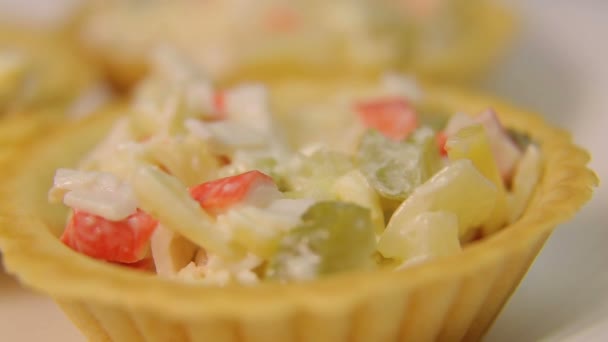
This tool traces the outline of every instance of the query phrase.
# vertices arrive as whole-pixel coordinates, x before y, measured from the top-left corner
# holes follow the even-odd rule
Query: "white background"
[[[550,121],[571,131],[576,141],[590,150],[594,158],[591,165],[602,180],[608,179],[608,68],[608,0],[514,0],[510,2],[519,7],[521,18],[520,36],[513,50],[482,86],[516,103],[544,114]],[[608,190],[602,184],[591,201],[574,220],[561,226],[551,238],[517,292],[513,297],[486,338],[487,341],[608,341],[608,214]],[[83,339],[50,301],[21,289],[5,276],[0,275],[0,337],[6,341],[82,341]],[[12,17],[26,15],[42,18],[61,15],[64,11],[56,5],[75,3],[79,0],[21,0],[0,0],[0,13],[11,13]]]
[[[488,82],[488,88],[523,105],[541,112],[551,121],[572,131],[576,141],[590,150],[593,156],[592,167],[603,181],[608,180],[608,75],[608,1],[596,0],[519,0],[523,16],[522,37],[509,59]],[[608,341],[608,205],[608,188],[602,183],[592,202],[572,221],[560,227],[550,239],[531,270],[488,336],[487,341],[536,341],[542,339],[550,341]]]

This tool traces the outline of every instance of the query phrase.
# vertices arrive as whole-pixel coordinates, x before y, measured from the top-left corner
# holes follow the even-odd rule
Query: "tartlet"
[[[44,31],[37,29],[16,26],[0,25],[0,161],[5,159],[11,152],[11,146],[26,144],[65,120],[75,120],[89,113],[109,99],[111,92],[109,88],[102,80],[101,70],[95,65],[89,62],[71,40],[68,34],[61,30]]]
[[[231,284],[221,287],[178,281],[92,259],[67,248],[57,239],[66,221],[66,208],[47,203],[47,193],[56,169],[76,164],[104,135],[125,109],[115,107],[77,123],[68,124],[49,137],[33,142],[26,154],[18,150],[8,164],[1,193],[0,242],[7,270],[17,276],[23,284],[51,296],[90,340],[151,341],[210,340],[215,341],[339,341],[353,339],[362,341],[419,340],[477,340],[481,338],[513,291],[555,227],[573,215],[589,198],[597,179],[586,165],[590,156],[572,143],[566,132],[548,125],[538,117],[494,99],[448,88],[423,87],[423,95],[432,111],[475,113],[491,105],[507,127],[528,134],[542,152],[542,175],[522,215],[507,226],[465,246],[461,252],[412,265],[398,271],[390,269],[358,270],[301,282],[268,282],[253,286]],[[318,87],[284,85],[273,90],[274,94],[305,94],[303,98],[317,97]],[[290,120],[298,101],[293,98],[277,95],[280,119]],[[332,94],[348,87],[337,84],[327,87]],[[314,141],[294,141],[304,145]]]
[[[89,62],[74,44],[67,33],[59,30],[44,31],[37,29],[13,26],[1,25],[0,30],[0,83],[0,112],[3,117],[12,112],[21,112],[29,110],[42,109],[51,106],[67,108],[79,97],[84,95],[100,85],[101,72],[96,66]]]
[[[510,12],[495,2],[486,0],[464,1],[460,0],[404,1],[301,1],[293,2],[276,0],[258,1],[234,1],[180,2],[113,2],[91,7],[83,19],[79,37],[83,47],[107,69],[116,83],[125,86],[133,85],[147,70],[150,51],[160,45],[171,45],[197,61],[215,81],[230,83],[245,80],[270,81],[287,78],[331,79],[336,77],[373,78],[390,69],[416,74],[422,77],[441,80],[467,80],[483,73],[496,59],[506,47],[514,27],[514,21]]]

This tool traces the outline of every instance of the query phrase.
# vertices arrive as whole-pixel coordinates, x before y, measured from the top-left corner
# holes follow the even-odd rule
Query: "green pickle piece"
[[[266,273],[268,279],[281,281],[302,280],[309,280],[314,279],[318,276],[369,268],[374,265],[374,255],[376,247],[376,240],[369,210],[354,204],[336,201],[324,201],[316,204],[309,208],[302,216],[302,223],[287,233],[282,239],[277,252],[270,261]]]
[[[375,130],[368,131],[363,137],[359,146],[357,157],[361,171],[371,184],[381,196],[387,199],[401,201],[407,198],[414,189],[431,177],[441,168],[441,162],[438,150],[434,141],[434,136],[430,128],[423,128],[418,130],[406,141],[395,141],[391,140]]]
[[[282,177],[284,184],[288,191],[288,196],[298,198],[313,198],[321,200],[334,199],[330,193],[331,185],[339,178],[355,168],[355,164],[352,158],[346,154],[328,150],[319,150],[308,156],[301,155],[292,163],[280,170],[279,173]]]

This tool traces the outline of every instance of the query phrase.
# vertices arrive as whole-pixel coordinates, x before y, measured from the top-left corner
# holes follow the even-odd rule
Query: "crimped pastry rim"
[[[517,32],[516,25],[518,20],[510,8],[504,4],[489,0],[480,0],[468,31],[455,48],[447,50],[444,58],[428,62],[424,60],[416,61],[408,67],[413,74],[420,74],[421,78],[432,80],[450,80],[463,81],[472,80],[479,76],[506,51]]]
[[[499,1],[487,0],[479,0],[476,4],[478,9],[471,18],[470,26],[466,33],[459,37],[459,43],[454,47],[445,49],[444,58],[428,60],[418,58],[403,64],[373,66],[366,70],[355,73],[354,77],[366,79],[375,77],[389,67],[399,71],[415,74],[421,78],[434,81],[459,82],[468,82],[480,77],[487,68],[507,50],[515,35],[517,19],[510,7]],[[146,72],[147,67],[144,59],[113,54],[105,44],[98,44],[76,37],[80,42],[81,48],[93,59],[109,71],[114,82],[121,87],[127,87],[137,82]],[[229,72],[216,81],[222,84],[230,85],[251,79],[260,79],[266,82],[281,82],[293,78],[274,75],[265,75],[260,78],[260,74],[249,75],[247,68],[239,67],[234,72]],[[309,78],[313,80],[332,80],[337,77],[332,74],[324,76],[328,71],[317,71],[313,68],[298,74],[299,78]],[[82,28],[89,17],[95,13],[94,8],[85,6],[77,20]],[[256,64],[248,66],[255,68]]]
[[[3,250],[6,269],[17,276],[24,284],[53,297],[121,307],[140,312],[147,312],[174,319],[196,319],[204,317],[231,318],[258,320],[279,315],[301,312],[328,314],[350,311],[368,299],[406,289],[411,290],[438,282],[450,281],[495,264],[507,256],[525,247],[527,243],[550,231],[558,224],[568,219],[590,198],[597,179],[593,172],[586,167],[589,157],[585,151],[574,145],[566,132],[548,125],[539,117],[520,110],[494,99],[445,88],[425,88],[425,94],[442,104],[469,112],[476,112],[492,104],[507,126],[525,131],[540,142],[545,160],[544,173],[533,200],[525,214],[514,224],[478,243],[468,247],[460,254],[433,261],[398,272],[386,271],[363,272],[333,276],[307,283],[297,283],[285,285],[267,284],[250,287],[231,286],[224,288],[206,287],[171,281],[94,260],[69,249],[51,234],[39,218],[8,212],[11,191],[19,183],[20,171],[27,166],[26,158],[15,158],[10,161],[12,171],[0,194],[1,211],[6,213],[0,220],[0,246]],[[109,118],[100,115],[61,129],[51,137],[33,144],[32,151],[75,129],[94,129],[98,123]]]

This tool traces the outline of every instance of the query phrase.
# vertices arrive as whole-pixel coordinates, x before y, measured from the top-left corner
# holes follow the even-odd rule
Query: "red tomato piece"
[[[62,242],[76,251],[97,259],[120,263],[134,263],[140,261],[146,256],[151,236],[157,225],[157,221],[141,210],[120,221],[111,221],[102,217],[77,210],[75,210],[61,237]]]
[[[417,116],[413,108],[405,99],[398,97],[392,98],[384,98],[356,104],[355,109],[363,123],[366,127],[375,129],[379,131],[387,137],[397,141],[404,139],[417,128],[418,124]]]
[[[272,187],[276,189],[273,179],[269,176],[259,171],[251,171],[234,176],[219,179],[203,183],[197,186],[193,187],[190,191],[191,196],[200,203],[201,207],[211,214],[220,214],[236,204],[242,203],[247,201],[252,192],[263,187]]]
[[[446,133],[443,131],[441,131],[437,133],[436,137],[436,141],[441,155],[443,156],[447,156],[446,143],[448,138]]]

